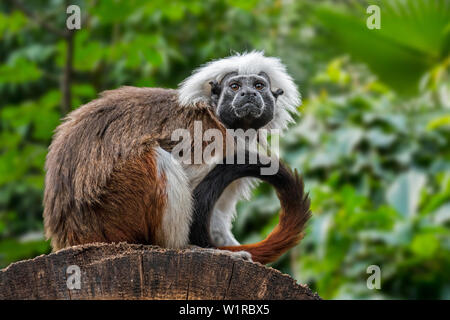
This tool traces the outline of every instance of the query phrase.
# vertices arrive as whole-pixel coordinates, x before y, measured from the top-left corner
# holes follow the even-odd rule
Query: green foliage
[[[450,51],[450,3],[446,0],[437,0],[433,1],[423,0],[394,0],[390,1],[375,1],[380,7],[381,28],[373,30],[366,28],[366,6],[357,5],[353,13],[333,6],[321,6],[317,11],[319,19],[330,33],[331,40],[358,59],[365,62],[378,75],[382,81],[403,92],[416,92],[419,87],[418,83],[425,72],[440,64],[445,63]]]
[[[425,120],[449,113],[435,106],[431,100],[421,97],[406,102],[374,80],[365,80],[364,71],[351,70],[353,66],[345,63],[345,59],[332,60],[316,78],[319,95],[313,95],[303,104],[301,121],[290,130],[283,140],[283,158],[304,173],[311,196],[313,217],[297,253],[292,255],[290,263],[296,276],[301,282],[310,283],[325,298],[448,298],[450,258],[450,155],[448,146],[450,142],[450,127],[442,127],[430,131]],[[249,204],[241,205],[245,214],[239,217],[236,231],[245,234],[244,224],[253,224],[249,217],[256,212],[261,212],[260,217],[268,216],[277,209],[269,206],[275,197],[270,187]],[[382,273],[382,289],[373,291],[366,287],[367,267],[374,264],[380,266]],[[324,85],[338,92],[332,95],[323,90]],[[261,238],[252,237],[244,240],[250,242]],[[268,219],[269,225],[274,226],[276,221]]]
[[[333,2],[329,1],[199,1],[75,1],[88,17],[74,38],[73,75],[71,87],[73,109],[93,99],[99,92],[124,85],[174,87],[196,67],[208,60],[247,50],[262,49],[269,55],[280,56],[299,85],[304,101],[297,121],[281,140],[281,158],[302,173],[311,196],[313,215],[302,243],[273,266],[308,284],[324,298],[450,298],[450,137],[449,24],[450,10],[448,1],[405,0],[376,2],[381,8],[381,30],[368,30],[365,24],[368,1]],[[62,117],[60,79],[66,61],[67,43],[59,36],[48,31],[6,1],[0,5],[0,206],[0,267],[50,251],[49,243],[42,238],[42,200],[45,156],[54,130]],[[262,240],[278,222],[279,202],[272,188],[263,183],[255,190],[251,201],[239,203],[234,229],[238,239],[246,243]],[[63,0],[48,1],[38,0],[26,3],[29,10],[63,31],[66,17]],[[367,267],[374,264],[381,267],[381,290],[369,290],[366,285]]]
[[[354,86],[349,85],[347,93],[340,94],[337,98],[324,95],[313,98],[305,103],[303,121],[298,127],[290,131],[292,137],[286,147],[291,150],[303,150],[300,154],[291,157],[291,162],[303,170],[312,181],[311,193],[315,217],[305,241],[298,264],[300,278],[317,284],[318,291],[325,297],[345,298],[351,296],[366,297],[413,298],[447,298],[449,279],[447,271],[450,266],[449,245],[450,234],[449,221],[435,220],[436,211],[448,209],[450,198],[450,155],[447,146],[450,142],[450,132],[448,127],[438,131],[427,131],[425,119],[443,112],[435,109],[431,101],[408,101],[408,109],[397,106],[403,102],[392,92],[377,93],[370,89],[372,82]],[[382,291],[374,292],[366,288],[362,280],[367,277],[366,267],[373,264],[380,265],[382,272]],[[320,136],[315,140],[311,139],[309,131]]]
[[[6,239],[0,242],[0,261],[3,265],[6,262],[12,262],[21,260],[40,255],[46,253],[50,253],[51,249],[48,241],[38,240],[32,240],[20,241],[10,238],[12,239]]]

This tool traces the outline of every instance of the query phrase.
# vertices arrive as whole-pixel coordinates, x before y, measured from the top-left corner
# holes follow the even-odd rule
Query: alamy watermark
[[[366,13],[371,15],[367,18],[366,23],[367,28],[371,30],[376,29],[380,29],[381,27],[381,11],[379,6],[377,5],[371,5],[367,7],[366,12]]]
[[[368,277],[366,284],[368,289],[372,290],[375,289],[381,289],[381,268],[377,265],[369,265],[366,270],[368,274],[372,274]]]
[[[78,289],[77,290],[81,289],[81,271],[79,266],[75,265],[71,265],[67,267],[66,271],[66,275],[68,275],[66,282],[67,288],[70,290]]]
[[[80,30],[81,28],[81,10],[79,6],[75,5],[71,5],[67,7],[66,12],[69,15],[66,20],[66,25],[67,29],[72,30]]]

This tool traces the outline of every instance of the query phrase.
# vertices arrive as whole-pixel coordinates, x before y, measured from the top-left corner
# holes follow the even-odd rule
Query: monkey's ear
[[[284,91],[281,89],[277,89],[277,90],[273,92],[272,90],[272,93],[275,98],[275,99],[279,98],[277,97],[284,94]]]
[[[215,106],[216,106],[218,102],[220,95],[221,91],[221,87],[219,83],[215,80],[209,82],[209,83],[211,86],[211,101],[214,107]]]
[[[215,80],[211,81],[209,83],[211,86],[211,95],[220,95],[221,89],[219,83]]]

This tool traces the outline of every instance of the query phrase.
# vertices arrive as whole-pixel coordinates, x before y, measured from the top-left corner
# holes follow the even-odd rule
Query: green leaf
[[[4,65],[0,65],[0,84],[5,83],[9,83],[18,84],[37,80],[41,77],[42,73],[38,66],[33,62],[28,60],[24,57],[13,59],[13,60]]]
[[[367,132],[367,139],[370,143],[371,144],[377,147],[387,147],[391,145],[395,140],[396,138],[394,134],[387,134],[382,131],[379,129],[372,129]]]
[[[357,10],[357,15],[331,6],[321,6],[316,12],[317,16],[328,31],[334,44],[338,45],[343,51],[351,54],[354,58],[367,64],[373,72],[377,74],[382,81],[403,93],[416,93],[419,86],[420,79],[426,72],[442,62],[449,54],[450,34],[445,31],[449,24],[450,18],[450,6],[446,0],[437,0],[433,1],[423,0],[388,1],[378,2],[381,10],[381,28],[372,30],[367,28],[365,19],[369,16],[364,12]]]
[[[443,205],[439,208],[433,213],[432,214],[433,219],[436,224],[442,225],[450,221],[450,203],[448,203]]]
[[[430,258],[435,255],[439,248],[439,241],[435,235],[428,233],[423,234],[419,234],[414,237],[412,241],[411,248],[414,254],[419,257],[426,258]]]
[[[437,129],[441,127],[450,127],[450,115],[444,115],[433,119],[428,122],[427,127],[428,130],[432,130]]]
[[[7,15],[1,12],[0,13],[0,40],[7,35],[13,35],[15,34],[27,25],[27,19],[25,15],[21,12],[17,10],[16,10],[11,13],[12,14]]]
[[[423,173],[413,170],[410,171],[399,176],[392,184],[387,191],[386,196],[388,203],[392,206],[405,217],[413,217],[417,212],[420,199],[420,192],[426,181],[426,177]]]

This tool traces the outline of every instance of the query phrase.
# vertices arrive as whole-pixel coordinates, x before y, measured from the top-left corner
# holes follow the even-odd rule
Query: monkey
[[[195,122],[201,122],[203,131],[215,129],[222,133],[225,147],[232,139],[226,130],[231,128],[254,129],[285,129],[300,103],[300,96],[292,79],[279,59],[265,56],[262,52],[252,51],[209,62],[196,70],[175,89],[124,87],[103,92],[98,98],[69,113],[55,131],[46,159],[46,170],[43,206],[45,238],[50,239],[53,251],[74,245],[95,242],[123,242],[149,244],[170,248],[184,248],[190,244],[191,225],[199,220],[193,215],[208,216],[201,227],[191,229],[207,233],[208,246],[228,248],[234,252],[239,252],[239,243],[230,231],[237,201],[241,198],[248,198],[255,183],[251,177],[260,177],[242,170],[240,174],[228,175],[216,197],[207,196],[214,201],[213,208],[206,208],[203,204],[193,208],[203,194],[195,195],[194,190],[200,190],[213,180],[204,178],[210,174],[217,177],[222,167],[216,165],[226,151],[217,154],[213,163],[181,163],[172,152],[178,146],[171,134],[182,127],[193,135]],[[290,202],[294,202],[301,216],[308,216],[303,193],[303,185],[282,166],[280,175],[265,180],[277,187],[284,215],[291,217]],[[295,192],[291,198],[283,188],[281,180],[287,180]],[[298,238],[300,229],[287,229],[288,234]],[[246,245],[243,250],[258,257],[258,252]],[[190,147],[194,150],[200,144],[194,140]],[[263,166],[254,164],[251,171]],[[280,229],[286,227],[280,218]],[[200,214],[198,210],[208,210]],[[203,140],[200,147],[206,146]]]

